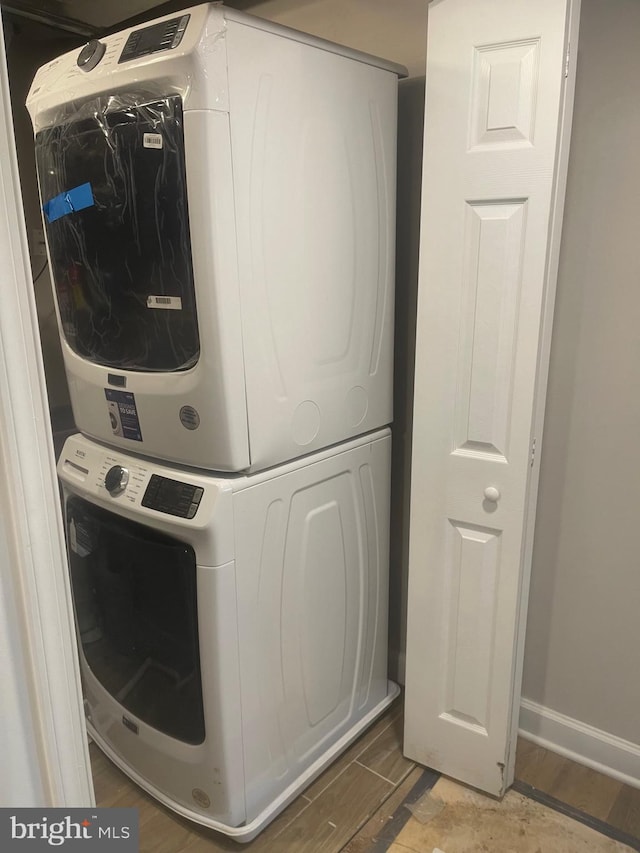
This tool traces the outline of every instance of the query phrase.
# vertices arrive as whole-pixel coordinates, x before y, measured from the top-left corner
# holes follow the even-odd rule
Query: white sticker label
[[[171,310],[182,310],[182,302],[181,297],[150,295],[147,298],[147,307],[151,308]]]
[[[81,557],[87,557],[91,552],[88,547],[90,540],[88,531],[80,524],[76,526],[75,519],[72,519],[69,532],[70,545],[71,551]]]
[[[162,149],[163,145],[163,139],[162,135],[158,134],[148,133],[143,133],[143,146],[146,148]]]

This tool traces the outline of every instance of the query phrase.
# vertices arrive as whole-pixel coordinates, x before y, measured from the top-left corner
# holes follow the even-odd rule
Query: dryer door
[[[66,507],[66,531],[78,637],[84,662],[109,694],[136,717],[159,731],[190,744],[202,743],[205,736],[198,633],[195,554],[190,546],[94,506],[75,496],[68,499]]]
[[[72,349],[83,358],[114,368],[143,371],[173,371],[192,367],[198,359],[199,347],[188,218],[181,97],[176,95],[154,100],[122,95],[86,102],[68,119],[36,135],[36,157],[52,271],[64,337]]]

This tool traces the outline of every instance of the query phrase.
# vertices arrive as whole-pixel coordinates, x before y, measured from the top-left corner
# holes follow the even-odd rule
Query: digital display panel
[[[132,32],[129,36],[119,59],[119,63],[125,62],[152,53],[177,47],[181,40],[187,25],[190,15],[183,16],[166,21]]]
[[[161,512],[189,519],[195,517],[204,489],[193,485],[163,477],[153,474],[149,482],[142,501],[142,506]]]

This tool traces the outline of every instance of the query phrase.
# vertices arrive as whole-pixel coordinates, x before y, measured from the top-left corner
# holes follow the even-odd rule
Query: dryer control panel
[[[131,32],[117,63],[126,62],[156,52],[175,48],[179,45],[187,26],[190,14],[181,16]]]

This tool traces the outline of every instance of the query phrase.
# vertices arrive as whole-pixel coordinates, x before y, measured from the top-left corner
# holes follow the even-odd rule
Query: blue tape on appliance
[[[94,205],[95,203],[92,191],[91,184],[87,182],[74,188],[60,194],[47,201],[43,206],[43,211],[49,223],[53,222],[71,213],[85,209]]]
[[[137,441],[143,441],[135,400],[133,393],[104,388],[107,402],[108,412],[111,428],[114,435]]]

